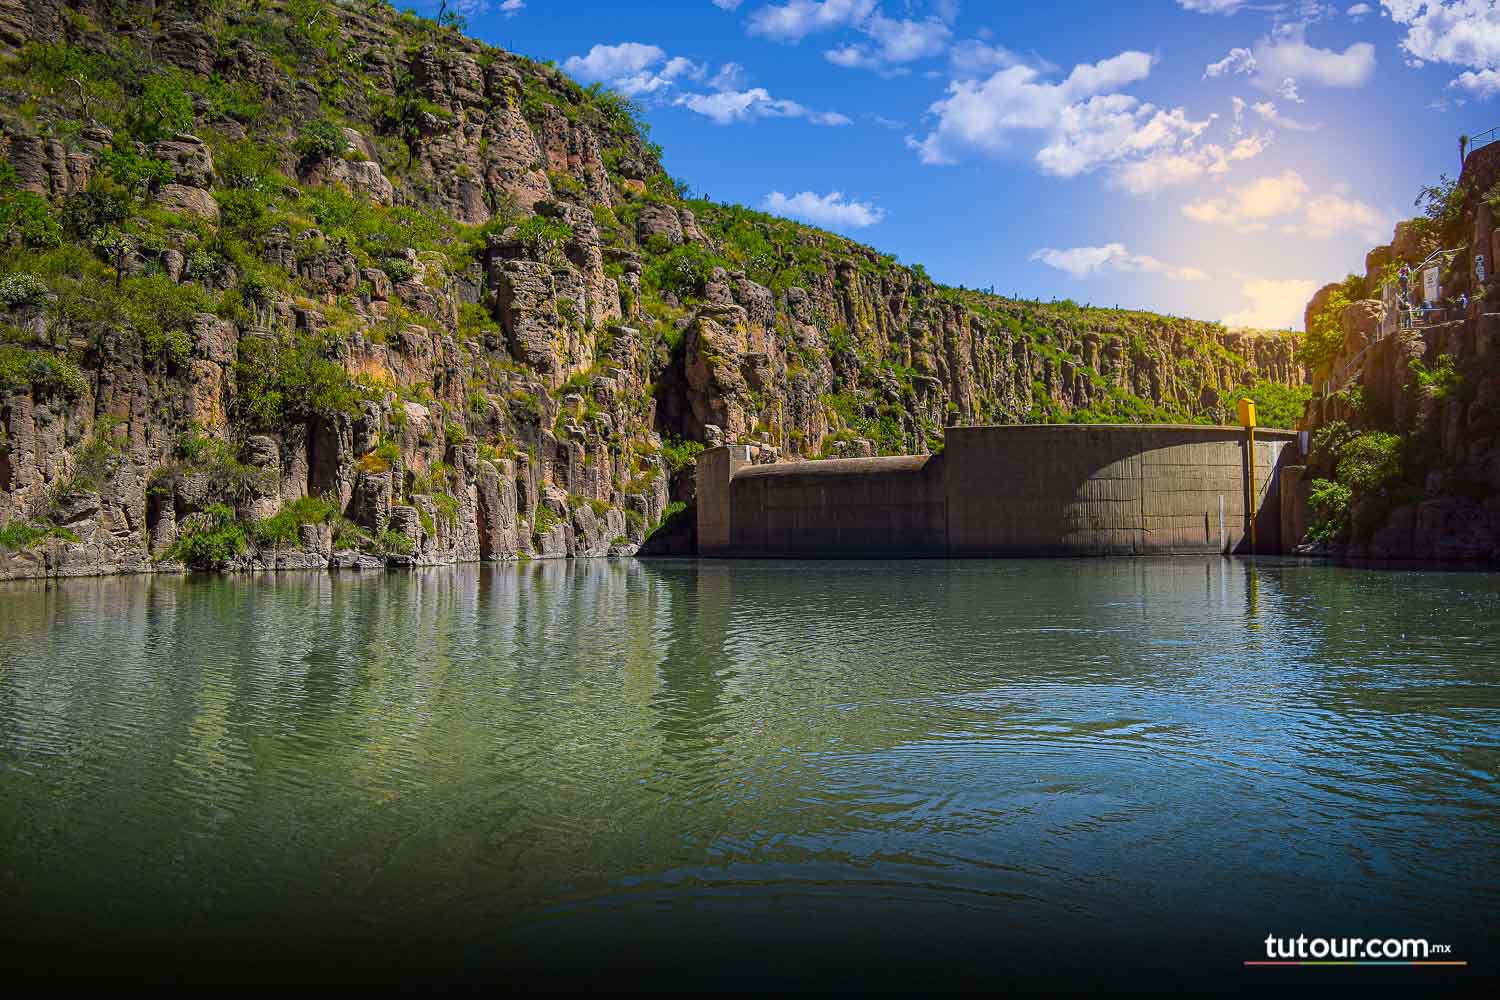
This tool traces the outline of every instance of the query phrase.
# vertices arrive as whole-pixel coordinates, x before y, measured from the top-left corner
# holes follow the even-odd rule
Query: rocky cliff
[[[1377,559],[1500,561],[1500,286],[1493,267],[1500,245],[1495,212],[1500,206],[1500,147],[1491,146],[1470,155],[1459,181],[1442,183],[1424,192],[1425,215],[1397,224],[1391,244],[1370,251],[1365,273],[1321,288],[1307,308],[1308,347],[1321,350],[1316,393],[1305,409],[1313,447],[1306,467],[1292,470],[1286,483],[1307,510],[1296,517],[1306,528],[1302,550]],[[1426,260],[1439,269],[1438,312],[1410,323],[1391,315],[1381,285],[1393,281],[1400,264],[1417,265]],[[1423,305],[1423,281],[1415,273],[1407,284],[1411,303]]]
[[[1020,301],[939,286],[885,254],[787,220],[684,196],[629,103],[520,56],[475,43],[458,30],[366,1],[0,0],[0,577],[204,567],[321,567],[631,552],[693,493],[688,470],[695,447],[724,440],[754,444],[760,461],[938,449],[949,423],[1031,420],[1224,420],[1237,393],[1302,382],[1291,337],[1135,312]]]

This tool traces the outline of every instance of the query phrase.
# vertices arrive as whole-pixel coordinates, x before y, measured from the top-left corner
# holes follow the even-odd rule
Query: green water
[[[1059,967],[1109,983],[1119,969],[1240,979],[1267,935],[1417,936],[1454,945],[1454,957],[1495,963],[1500,877],[1500,577],[1213,560],[1152,561],[674,562],[590,561],[381,574],[91,580],[0,585],[0,918],[39,976],[121,967],[134,975],[322,976],[557,983],[670,970],[674,982],[915,981],[1000,978]]]

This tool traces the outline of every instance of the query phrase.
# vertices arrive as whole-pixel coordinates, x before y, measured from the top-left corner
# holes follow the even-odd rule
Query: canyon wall
[[[1239,391],[1304,381],[1292,337],[1133,311],[1023,301],[933,284],[921,269],[829,233],[731,205],[686,197],[628,103],[543,65],[378,3],[0,0],[0,332],[0,577],[215,568],[314,568],[630,553],[693,495],[692,457],[701,445],[750,444],[761,462],[938,450],[951,423],[1092,420],[1225,420]]]
[[[1309,331],[1320,324],[1335,341],[1304,418],[1314,446],[1308,464],[1285,483],[1310,508],[1296,520],[1307,529],[1298,550],[1374,559],[1417,559],[1492,562],[1500,560],[1500,287],[1493,264],[1500,244],[1495,212],[1500,203],[1500,146],[1488,146],[1471,154],[1457,183],[1436,187],[1426,216],[1397,223],[1391,244],[1371,249],[1365,273],[1321,288],[1306,310]],[[1407,322],[1389,313],[1380,289],[1402,263],[1413,265],[1435,259],[1440,272],[1437,322]],[[1408,286],[1412,305],[1422,305],[1422,275],[1413,273]]]

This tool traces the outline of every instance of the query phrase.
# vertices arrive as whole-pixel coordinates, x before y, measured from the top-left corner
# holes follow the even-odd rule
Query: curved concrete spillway
[[[1025,425],[948,428],[943,455],[833,460],[751,466],[748,446],[733,446],[705,451],[698,464],[698,536],[701,555],[815,557],[1090,555],[1182,554],[1248,551],[1253,510],[1257,552],[1279,552],[1281,518],[1277,468],[1296,440],[1295,431],[1256,430],[1253,486],[1248,439],[1242,428],[1187,425]]]

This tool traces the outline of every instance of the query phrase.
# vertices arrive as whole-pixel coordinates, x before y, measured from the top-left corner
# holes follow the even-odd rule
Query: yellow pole
[[[1252,555],[1257,553],[1256,524],[1258,498],[1254,430],[1253,422],[1247,429],[1249,448],[1250,498],[1250,521],[1251,551]]]
[[[1256,536],[1256,509],[1258,501],[1258,494],[1256,473],[1254,429],[1256,421],[1255,403],[1252,399],[1242,398],[1238,401],[1238,408],[1241,425],[1246,429],[1248,442],[1249,498],[1248,510],[1251,547],[1251,555],[1256,554],[1257,549]]]

